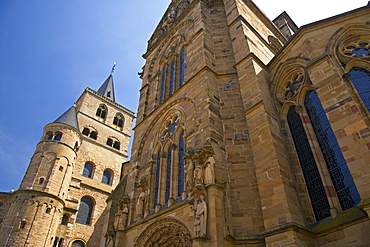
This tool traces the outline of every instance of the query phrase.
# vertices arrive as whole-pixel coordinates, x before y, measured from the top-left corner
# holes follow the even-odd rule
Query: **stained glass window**
[[[360,57],[365,56],[370,56],[369,51],[369,43],[359,43],[351,45],[347,47],[346,46],[345,55],[349,56]]]
[[[178,116],[175,116],[174,118],[170,120],[170,121],[166,127],[166,130],[168,130],[164,133],[167,135],[168,135],[172,133],[176,130],[176,128],[178,125]]]
[[[164,101],[165,91],[166,73],[167,75],[166,68],[167,67],[163,67],[162,74],[161,82],[160,93],[160,98],[159,100],[161,104]]]
[[[87,197],[82,197],[79,207],[76,219],[76,222],[79,223],[87,225],[90,225],[91,223],[91,218],[94,205],[94,203],[91,198]]]
[[[290,107],[287,118],[289,127],[296,150],[303,174],[314,214],[317,221],[326,218],[330,216],[330,207],[320,175],[319,171],[312,152],[304,127],[300,117],[298,113],[296,113],[295,107]]]
[[[167,156],[166,174],[166,181],[165,198],[165,202],[166,204],[169,198],[170,198],[171,184],[171,179],[172,161],[172,151],[171,147],[168,151]]]
[[[178,166],[178,194],[179,198],[181,196],[183,191],[184,191],[185,173],[184,175],[185,159],[184,161],[185,153],[185,148],[184,135],[184,131],[182,131],[180,135],[179,140],[178,159],[179,157]]]
[[[180,52],[180,72],[179,87],[183,86],[184,82],[185,72],[185,50],[183,47]]]
[[[173,60],[171,64],[170,82],[169,87],[169,93],[168,93],[170,97],[173,94],[175,85],[175,76],[176,70],[175,72],[176,66],[175,60]]]
[[[365,105],[369,112],[370,112],[370,72],[367,70],[363,68],[357,67],[355,67],[350,70],[351,78],[352,82],[360,96]]]
[[[157,154],[156,166],[155,175],[154,195],[154,201],[153,206],[155,207],[158,203],[159,188],[160,172],[160,167],[161,155],[160,157],[161,151],[159,150]]]
[[[305,106],[322,153],[335,189],[338,199],[343,211],[358,204],[360,200],[360,197],[344,158],[332,129],[328,120],[325,112],[317,95],[313,90],[307,93],[305,100]]]

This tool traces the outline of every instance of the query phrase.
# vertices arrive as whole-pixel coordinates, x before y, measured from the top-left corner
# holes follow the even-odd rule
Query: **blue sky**
[[[145,62],[141,56],[146,50],[147,41],[171,0],[16,0],[0,0],[0,108],[0,191],[10,191],[13,187],[17,189],[27,168],[30,159],[40,138],[45,125],[52,122],[71,106],[77,99],[86,87],[97,90],[110,73],[113,62],[117,62],[114,78],[117,102],[136,113],[139,91],[141,82],[137,74]],[[358,0],[348,8],[348,4],[339,4],[335,0],[321,1],[317,0],[307,1],[299,1],[283,0],[277,1],[255,0],[254,2],[272,19],[285,10],[299,26],[366,5],[368,1]]]

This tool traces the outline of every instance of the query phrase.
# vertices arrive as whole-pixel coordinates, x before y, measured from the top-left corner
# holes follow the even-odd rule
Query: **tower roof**
[[[111,74],[108,77],[98,90],[97,92],[102,95],[114,101],[115,101],[114,87],[113,80],[113,76],[114,68],[113,66]]]
[[[72,106],[58,118],[53,122],[56,123],[61,123],[66,124],[72,127],[73,127],[78,130],[78,123],[76,113],[76,107],[74,106]]]

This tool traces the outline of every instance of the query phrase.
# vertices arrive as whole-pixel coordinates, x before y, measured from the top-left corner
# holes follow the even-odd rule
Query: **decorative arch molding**
[[[351,68],[358,65],[351,65],[351,61],[357,61],[357,64],[361,60],[368,64],[370,63],[370,57],[366,57],[358,58],[349,56],[345,54],[346,49],[346,45],[353,45],[359,41],[363,41],[370,42],[370,25],[362,24],[351,24],[340,28],[335,32],[329,40],[327,44],[326,50],[330,56],[331,60],[335,66],[341,70],[343,74],[351,70]],[[343,64],[347,64],[344,68]]]
[[[271,86],[270,86],[272,94],[275,95],[280,91],[286,86],[284,80],[289,74],[294,73],[295,70],[300,69],[305,69],[310,60],[310,59],[303,57],[294,57],[296,58],[292,58],[288,59],[280,64],[277,69],[273,76]]]
[[[156,221],[147,227],[139,236],[134,244],[134,247],[152,247],[156,246],[167,247],[192,247],[192,237],[189,230],[185,224],[181,221],[175,218],[171,217],[167,217]]]
[[[139,145],[138,152],[138,157],[141,157],[144,145],[147,139],[153,128],[157,125],[159,121],[163,120],[165,118],[162,116],[166,116],[169,114],[169,110],[175,106],[175,105],[179,105],[181,103],[186,102],[190,103],[193,107],[193,111],[194,110],[196,109],[196,105],[193,99],[192,99],[188,97],[184,97],[173,101],[166,105],[156,114],[155,113],[155,118],[151,122],[143,136]],[[183,118],[185,121],[188,117],[185,113],[185,112],[180,106],[176,108],[177,110],[181,109],[181,111],[183,114]],[[155,136],[158,136],[157,132]]]

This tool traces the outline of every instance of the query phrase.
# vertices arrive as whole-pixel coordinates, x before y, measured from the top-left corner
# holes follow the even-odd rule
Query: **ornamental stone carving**
[[[156,246],[165,247],[188,247],[192,246],[191,237],[190,233],[184,223],[177,219],[171,217],[167,217],[162,219],[158,220],[150,225],[141,233],[139,237],[135,240],[134,247],[152,247]]]
[[[206,235],[207,215],[207,204],[204,199],[204,195],[199,195],[194,201],[194,205],[192,208],[194,211],[194,228],[195,236],[198,237],[205,237]]]

